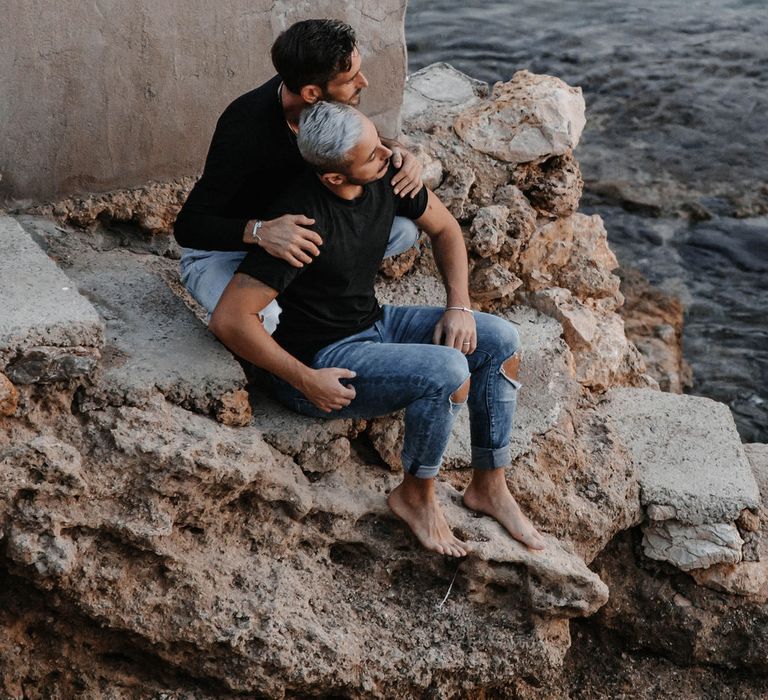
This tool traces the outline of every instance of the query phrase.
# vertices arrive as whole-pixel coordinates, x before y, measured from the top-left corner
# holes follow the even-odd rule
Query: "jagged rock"
[[[768,591],[763,592],[768,582],[768,561],[751,562],[744,561],[736,564],[717,564],[705,569],[695,569],[689,572],[698,585],[705,586],[713,590],[736,595],[768,598]]]
[[[574,88],[551,76],[536,75],[526,71],[517,71],[509,82],[496,84],[489,100],[466,108],[454,119],[454,127],[459,136],[474,149],[513,164],[538,160],[546,156],[565,154],[577,146],[585,121],[585,105],[580,88]]]
[[[567,644],[567,633],[559,643],[549,637],[566,616],[590,614],[606,601],[608,591],[577,556],[550,538],[545,553],[531,553],[488,518],[476,518],[459,504],[459,494],[448,485],[439,488],[448,518],[464,536],[480,542],[476,556],[462,565],[444,613],[429,626],[419,625],[442,599],[456,569],[423,552],[385,507],[384,495],[398,478],[358,462],[343,439],[334,438],[329,450],[340,463],[316,469],[327,456],[305,454],[302,466],[266,444],[256,416],[252,425],[235,431],[172,405],[159,396],[143,408],[125,406],[90,412],[84,424],[64,414],[59,419],[83,451],[48,438],[31,446],[23,460],[17,453],[5,454],[0,529],[7,533],[6,561],[16,574],[72,603],[86,619],[107,621],[111,630],[126,633],[138,648],[192,675],[214,679],[230,692],[271,692],[291,687],[304,695],[325,688],[330,674],[338,688],[368,688],[373,695],[388,695],[387,687],[420,688],[435,670],[452,677],[464,652],[458,628],[471,635],[478,659],[469,675],[476,680],[488,672],[492,654],[483,651],[487,643],[508,660],[500,680],[511,681],[523,668],[546,677],[549,660],[560,663]],[[384,650],[398,647],[404,654],[427,647],[435,651],[421,662],[403,667]],[[272,405],[265,412],[294,435],[303,419]],[[538,620],[510,637],[509,628],[533,614]],[[14,443],[23,444],[25,427],[16,426]],[[27,486],[34,473],[45,474],[30,490]],[[311,466],[315,470],[312,483],[301,471]]]
[[[247,391],[240,389],[223,394],[216,399],[214,411],[216,418],[221,423],[232,426],[243,426],[248,425],[252,417],[252,412]]]
[[[421,144],[406,137],[404,137],[405,144],[414,154],[419,161],[422,167],[422,182],[424,186],[433,191],[437,189],[442,181],[444,174],[444,170],[442,162],[431,153]]]
[[[438,196],[457,220],[464,221],[474,214],[476,206],[471,204],[469,196],[470,190],[475,182],[476,176],[473,170],[466,169],[450,170],[436,192]]]
[[[680,393],[692,383],[692,369],[684,359],[682,349],[683,318],[684,310],[679,300],[662,292],[651,285],[637,270],[624,268],[619,272],[621,279],[621,292],[625,300],[619,311],[624,321],[626,334],[642,354],[649,374],[657,380],[662,390]]]
[[[37,346],[26,349],[6,366],[5,370],[9,378],[17,384],[23,384],[44,383],[62,381],[89,375],[94,371],[102,355],[97,348],[81,347],[69,347],[65,348],[44,346]]]
[[[0,373],[0,416],[12,416],[15,412],[17,408],[19,395],[16,388],[4,374]]]
[[[719,563],[735,564],[741,561],[743,541],[735,525],[727,523],[708,523],[696,525],[689,525],[672,520],[665,520],[644,527],[643,548],[645,555],[653,559],[669,562],[683,571],[706,568]]]
[[[573,296],[569,290],[555,287],[548,289],[542,289],[532,293],[520,295],[525,301],[538,310],[556,319],[562,324],[564,337],[573,352],[576,363],[577,378],[586,386],[598,389],[624,384],[636,384],[643,379],[644,365],[637,349],[626,339],[621,318],[616,314],[580,301]]]
[[[380,270],[383,274],[392,279],[399,279],[410,271],[414,266],[419,256],[420,252],[419,247],[413,247],[408,250],[396,256],[386,258],[381,262]]]
[[[594,624],[608,629],[612,634],[613,643],[625,648],[663,656],[683,666],[706,664],[747,670],[751,673],[765,673],[768,669],[768,610],[764,588],[756,595],[735,595],[714,590],[698,583],[690,576],[667,565],[649,561],[639,554],[632,533],[622,533],[591,565],[608,585],[611,593],[609,601],[594,618]],[[709,570],[703,569],[691,574],[706,577]],[[746,566],[741,562],[736,568]]]
[[[758,532],[760,525],[760,518],[758,514],[748,509],[743,509],[736,522],[739,528],[748,532]]]
[[[451,116],[457,113],[464,107],[477,102],[481,96],[487,94],[488,88],[487,84],[472,78],[457,70],[447,63],[434,63],[410,75],[406,83],[401,114],[403,121],[422,131],[440,122],[450,123]]]
[[[470,250],[484,258],[499,253],[507,237],[507,221],[510,213],[506,206],[499,205],[492,205],[478,209],[470,228],[470,239],[469,244]]]
[[[580,300],[611,298],[619,305],[623,300],[619,292],[620,279],[609,272],[619,266],[615,256],[608,246],[606,232],[601,218],[597,216],[576,215],[546,223],[534,232],[519,258],[519,275],[526,280],[529,288],[534,290],[554,286],[566,288]]]
[[[478,303],[479,307],[484,310],[491,310],[500,306],[508,306],[513,297],[515,292],[523,283],[516,275],[498,263],[491,262],[474,265],[470,275],[470,282],[469,289],[472,300]]]
[[[506,246],[501,249],[502,254],[511,261],[516,261],[522,247],[527,244],[536,227],[537,221],[537,214],[526,197],[515,185],[507,184],[497,189],[494,194],[493,201],[498,204],[503,205],[508,210],[507,227],[507,235]]]
[[[677,510],[674,506],[651,503],[647,506],[646,513],[649,519],[653,521],[661,521],[675,519],[677,514]]]
[[[28,210],[30,214],[55,218],[62,223],[84,228],[106,223],[133,223],[152,235],[170,236],[178,212],[195,182],[196,177],[183,177],[171,181],[163,182],[151,182],[136,188],[123,189],[81,197],[76,196],[48,204],[33,207]]]
[[[532,205],[545,216],[566,217],[576,214],[583,189],[583,179],[577,162],[570,151],[561,156],[557,156],[538,162],[520,164],[515,168],[514,177],[518,187],[530,200]]]

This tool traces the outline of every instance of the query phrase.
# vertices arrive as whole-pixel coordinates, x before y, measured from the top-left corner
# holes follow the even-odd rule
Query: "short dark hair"
[[[315,84],[324,89],[329,81],[340,72],[348,71],[351,66],[351,55],[356,46],[356,38],[353,28],[340,20],[325,19],[312,19],[295,23],[276,38],[271,50],[272,61],[276,70],[289,90],[297,94],[306,85]]]

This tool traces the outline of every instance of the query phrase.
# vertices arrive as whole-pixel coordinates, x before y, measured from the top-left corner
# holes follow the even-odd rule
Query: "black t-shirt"
[[[176,220],[174,231],[177,242],[185,247],[213,250],[247,250],[242,238],[247,221],[254,218],[264,219],[287,184],[308,169],[298,150],[295,136],[286,122],[278,94],[281,78],[276,76],[263,85],[243,95],[230,104],[219,118],[211,143],[202,175],[191,191]]]
[[[374,292],[375,277],[386,248],[395,215],[418,219],[427,208],[428,189],[422,188],[415,198],[401,198],[394,194],[390,181],[396,171],[391,167],[383,178],[364,186],[363,193],[357,200],[343,200],[325,187],[314,173],[308,172],[287,191],[276,204],[274,215],[293,212],[302,212],[316,221],[312,227],[324,238],[320,253],[311,264],[296,268],[258,248],[250,251],[237,271],[254,277],[278,292],[278,302],[282,308],[279,325],[273,337],[287,351],[309,365],[317,351],[335,341],[354,334],[372,325],[382,314]]]

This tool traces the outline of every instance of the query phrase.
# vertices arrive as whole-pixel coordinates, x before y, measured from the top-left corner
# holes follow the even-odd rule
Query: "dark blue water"
[[[588,123],[577,152],[585,179],[584,211],[598,211],[605,219],[611,243],[622,264],[638,268],[657,285],[681,298],[686,305],[684,351],[695,372],[692,392],[729,403],[743,440],[768,442],[768,139],[768,1],[651,1],[639,6],[617,0],[539,1],[466,3],[455,0],[410,0],[405,21],[411,72],[435,61],[447,61],[470,75],[491,82],[507,79],[519,68],[556,75],[584,90]]]

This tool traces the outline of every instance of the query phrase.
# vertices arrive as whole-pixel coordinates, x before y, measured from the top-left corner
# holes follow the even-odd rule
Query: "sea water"
[[[612,245],[622,265],[638,268],[656,285],[680,298],[686,306],[684,353],[695,373],[691,393],[711,397],[730,405],[743,440],[768,442],[768,127],[768,0],[710,2],[703,0],[658,0],[637,4],[615,0],[476,2],[453,0],[410,0],[405,20],[410,72],[436,61],[446,61],[472,76],[487,81],[507,80],[518,69],[555,75],[583,89],[587,107],[587,126],[576,152],[586,182],[582,211],[603,215]]]

